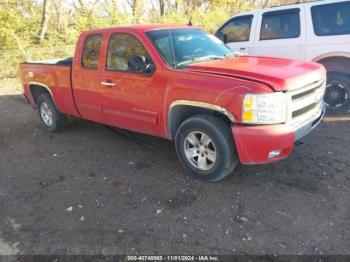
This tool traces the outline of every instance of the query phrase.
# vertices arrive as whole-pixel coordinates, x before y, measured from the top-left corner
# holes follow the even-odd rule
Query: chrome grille
[[[313,109],[317,106],[317,103],[314,103],[312,104],[297,110],[293,112],[292,113],[292,118],[295,118],[304,114]]]
[[[323,96],[325,91],[326,85],[326,79],[321,80],[305,86],[301,88],[287,92],[289,113],[288,120],[292,125],[297,125],[307,119],[312,115],[319,112],[323,104]]]

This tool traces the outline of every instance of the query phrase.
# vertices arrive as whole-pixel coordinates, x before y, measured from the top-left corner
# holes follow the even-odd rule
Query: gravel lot
[[[177,160],[173,144],[168,141],[138,134],[128,134],[86,121],[76,120],[66,132],[59,134],[50,134],[41,127],[36,112],[24,101],[17,79],[0,81],[0,254],[208,254],[350,254],[350,116],[328,118],[296,148],[292,156],[286,160],[271,165],[251,166],[240,166],[234,175],[219,183],[204,183],[187,176]]]

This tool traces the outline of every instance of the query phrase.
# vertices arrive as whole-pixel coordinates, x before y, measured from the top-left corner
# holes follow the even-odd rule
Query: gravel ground
[[[86,121],[76,120],[65,133],[51,134],[41,128],[36,112],[24,101],[17,79],[0,81],[0,254],[318,254],[350,254],[350,116],[328,118],[311,134],[302,140],[303,145],[297,147],[288,159],[271,165],[251,166],[240,166],[234,175],[219,183],[204,183],[187,176],[177,160],[173,144],[168,141],[138,134],[128,134]]]

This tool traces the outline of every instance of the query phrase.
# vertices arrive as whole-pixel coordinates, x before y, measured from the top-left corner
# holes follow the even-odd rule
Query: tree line
[[[13,50],[19,50],[25,53],[26,49],[37,46],[48,47],[70,45],[74,44],[80,32],[86,30],[94,28],[115,26],[125,24],[154,23],[180,23],[184,24],[191,20],[193,24],[200,26],[211,33],[222,23],[231,16],[237,13],[247,11],[256,8],[263,8],[271,5],[288,3],[288,0],[173,0],[40,0],[1,0],[0,5],[0,51]]]

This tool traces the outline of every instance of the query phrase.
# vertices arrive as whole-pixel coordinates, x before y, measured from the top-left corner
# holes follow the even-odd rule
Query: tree
[[[144,0],[126,0],[126,2],[130,8],[131,9],[132,21],[134,23],[139,23],[143,14],[144,8]]]
[[[164,0],[159,0],[159,5],[160,15],[161,17],[164,16],[165,10],[165,4]]]
[[[50,11],[51,4],[51,0],[44,0],[43,5],[42,20],[39,35],[39,44],[41,44],[43,42],[47,29],[49,23]]]

